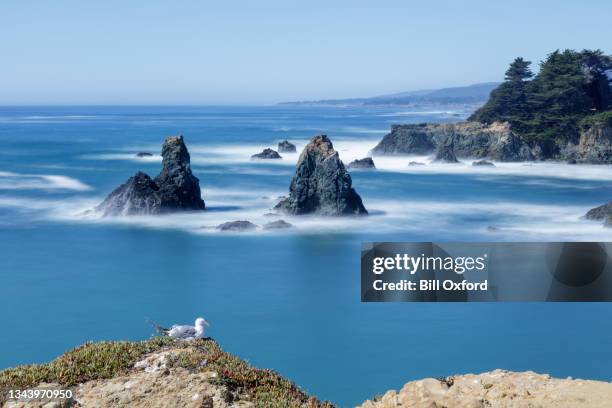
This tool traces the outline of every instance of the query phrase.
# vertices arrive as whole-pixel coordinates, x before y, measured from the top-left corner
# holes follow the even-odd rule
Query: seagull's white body
[[[187,325],[174,325],[169,329],[161,329],[167,335],[174,338],[186,340],[191,340],[205,337],[205,326],[209,325],[207,321],[200,317],[195,320],[195,326]]]

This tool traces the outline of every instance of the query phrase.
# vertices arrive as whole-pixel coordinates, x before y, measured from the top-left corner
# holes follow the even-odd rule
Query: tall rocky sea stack
[[[203,210],[206,206],[202,199],[198,179],[192,174],[190,166],[190,156],[184,143],[183,135],[166,137],[162,149],[162,169],[160,173],[155,179],[151,179],[148,175],[139,171],[126,182],[111,192],[101,204],[96,207],[96,211],[100,212],[105,216],[131,215],[138,214],[155,214],[180,211]]]
[[[351,177],[339,157],[338,152],[334,150],[332,143],[326,135],[319,135],[312,138],[301,154],[298,161],[295,174],[290,184],[290,195],[277,204],[275,208],[290,214],[299,215],[303,214],[336,215],[365,215],[367,212],[360,197],[352,187]]]

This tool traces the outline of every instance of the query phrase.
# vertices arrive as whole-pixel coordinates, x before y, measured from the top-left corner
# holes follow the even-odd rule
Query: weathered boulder
[[[249,221],[243,220],[239,220],[237,221],[226,222],[217,226],[216,228],[221,231],[243,232],[244,231],[252,231],[257,229],[257,225],[254,224]]]
[[[251,159],[279,159],[283,158],[279,155],[279,153],[269,148],[265,148],[261,153],[255,154],[251,156]]]
[[[312,138],[301,154],[298,161],[295,174],[290,184],[290,195],[278,203],[275,208],[284,212],[297,215],[306,214],[333,215],[363,215],[367,213],[360,197],[352,187],[352,179],[339,157],[338,152],[334,150],[332,143],[326,135],[319,135]]]
[[[295,145],[286,140],[283,141],[278,143],[278,152],[289,153],[294,153],[297,151]]]
[[[581,133],[578,145],[576,149],[576,158],[581,162],[597,164],[612,164],[612,124],[609,122],[597,122],[583,129]]]
[[[376,168],[373,160],[371,157],[367,157],[362,159],[357,159],[348,164],[348,168],[351,169],[374,169]]]
[[[482,166],[489,167],[495,167],[494,163],[491,162],[486,160],[477,160],[479,161],[474,161],[472,164],[472,166],[478,167]]]
[[[438,143],[436,152],[434,162],[443,163],[459,163],[454,151],[454,141],[452,136],[445,139],[445,140]]]
[[[267,230],[276,229],[284,229],[291,228],[294,226],[293,225],[283,220],[278,220],[270,222],[264,224],[263,228]]]
[[[435,151],[437,146],[449,138],[453,138],[455,155],[460,158],[488,158],[499,161],[518,161],[533,160],[534,156],[529,146],[516,134],[512,130],[508,123],[494,123],[489,125],[476,122],[461,122],[450,124],[419,124],[393,125],[390,133],[386,135],[373,150],[374,155],[404,155],[429,154]]]
[[[192,174],[190,166],[190,157],[181,135],[166,138],[162,150],[163,163],[161,172],[155,179],[151,179],[148,175],[142,172],[138,172],[126,182],[111,192],[101,204],[96,207],[96,211],[101,212],[103,216],[110,216],[144,214],[157,214],[167,212],[195,210],[203,210],[206,206],[201,197],[201,193],[198,179]]]
[[[136,155],[136,157],[140,158],[145,157],[151,157],[153,156],[152,153],[146,152],[138,152]]]
[[[612,200],[610,202],[590,210],[585,214],[585,218],[591,220],[595,220],[604,221],[604,226],[612,227]]]

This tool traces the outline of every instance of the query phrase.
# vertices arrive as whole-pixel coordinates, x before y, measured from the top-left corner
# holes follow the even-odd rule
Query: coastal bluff
[[[255,368],[245,361],[224,351],[214,339],[178,340],[167,337],[153,337],[145,341],[110,341],[84,344],[45,364],[24,365],[0,371],[0,408],[95,408],[100,407],[133,408],[170,407],[195,408],[336,408],[334,404],[306,393],[291,381],[270,370]],[[357,408],[605,408],[612,399],[612,383],[577,379],[558,379],[542,373],[495,370],[479,374],[458,375],[439,379],[429,378],[406,383],[399,392],[392,390],[364,402]],[[71,394],[65,399],[32,399],[19,401],[9,398],[9,389],[67,390]]]
[[[428,123],[397,125],[392,125],[391,132],[385,135],[372,151],[374,155],[419,155],[434,154],[436,150],[452,141],[452,153],[458,158],[490,159],[500,161],[523,161],[535,159],[530,147],[513,131],[508,123],[495,123],[488,125],[476,122],[459,122],[461,123],[441,124]]]
[[[290,381],[271,370],[254,368],[248,363],[226,352],[211,338],[189,341],[176,340],[167,337],[154,337],[150,340],[137,342],[110,342],[88,343],[69,351],[47,364],[25,365],[0,371],[0,408],[94,408],[103,407],[126,408],[176,407],[187,408],[245,408],[258,407],[281,408],[334,408],[331,403],[321,401],[307,394]],[[51,390],[70,390],[72,394],[69,398],[52,400],[34,399],[27,401],[11,400],[5,390],[32,388]]]
[[[502,370],[495,370],[490,372],[454,376],[441,379],[429,378],[410,382],[404,385],[400,391],[391,390],[382,395],[366,401],[357,408],[558,408],[602,408],[609,407],[612,400],[612,383],[586,380],[553,378],[549,375],[530,372],[513,372]]]

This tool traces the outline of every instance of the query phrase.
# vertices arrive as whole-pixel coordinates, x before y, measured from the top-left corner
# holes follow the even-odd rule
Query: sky
[[[518,55],[537,62],[557,48],[597,48],[612,54],[612,0],[581,1],[549,0],[475,1],[311,0],[307,1],[275,0],[185,0],[169,1],[143,0],[65,1],[1,0],[0,5],[0,105],[66,104],[267,104],[290,100],[359,97],[501,80],[508,63]]]

